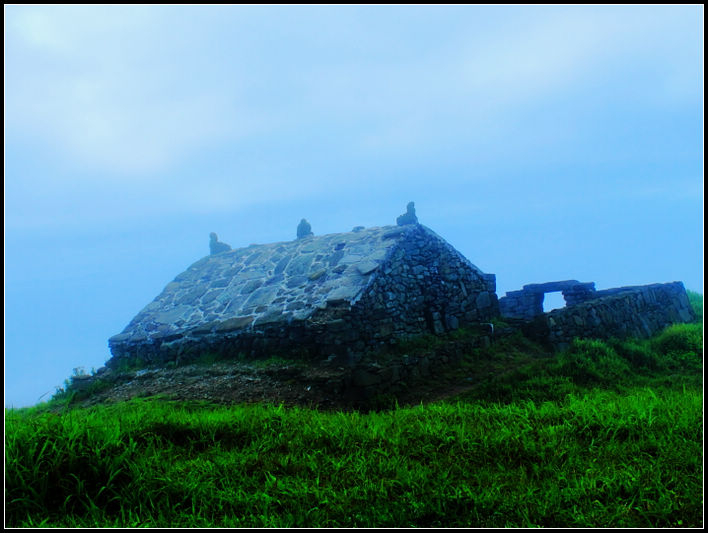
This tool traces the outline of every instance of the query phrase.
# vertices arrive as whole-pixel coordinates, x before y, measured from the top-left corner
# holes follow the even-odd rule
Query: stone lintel
[[[576,280],[566,280],[564,281],[558,281],[536,284],[528,284],[523,286],[521,290],[528,292],[541,293],[574,290],[581,289],[579,290],[595,291],[595,286],[594,282],[580,282]]]

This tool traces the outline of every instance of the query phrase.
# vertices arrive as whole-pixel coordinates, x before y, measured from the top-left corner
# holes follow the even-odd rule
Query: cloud
[[[686,58],[685,50],[700,49],[695,32],[685,30],[691,26],[691,11],[626,8],[605,9],[583,8],[520,8],[506,11],[504,16],[496,18],[489,12],[470,9],[451,33],[442,25],[428,24],[423,39],[425,46],[413,46],[410,53],[372,48],[371,62],[360,62],[357,56],[343,56],[338,64],[315,63],[302,91],[305,107],[328,117],[345,131],[357,129],[359,136],[353,139],[353,149],[360,149],[362,157],[371,154],[402,156],[407,154],[441,156],[441,151],[469,149],[497,157],[501,155],[488,146],[504,144],[506,150],[514,150],[513,140],[518,139],[524,146],[531,137],[570,144],[577,134],[569,124],[558,119],[544,132],[544,119],[565,114],[576,130],[583,128],[584,109],[618,103],[630,107],[647,106],[648,110],[661,110],[676,103],[699,99],[695,58]],[[364,31],[371,43],[388,43],[396,37],[396,25],[392,21],[389,36]],[[542,121],[528,115],[541,110]],[[495,20],[489,27],[479,21]]]
[[[211,85],[203,81],[196,56],[186,53],[180,57],[187,46],[178,32],[172,34],[158,11],[144,8],[16,7],[8,10],[10,54],[7,69],[6,104],[8,129],[32,137],[47,150],[101,173],[105,178],[110,176],[144,178],[173,168],[186,156],[211,143],[238,136],[252,118],[238,108],[238,97],[228,85]]]
[[[650,105],[651,110],[697,98],[692,45],[692,10],[623,8],[399,8],[241,8],[233,6],[106,6],[90,7],[16,6],[7,8],[6,131],[10,138],[19,139],[44,158],[64,162],[64,172],[26,178],[41,181],[61,179],[84,186],[81,180],[139,184],[151,211],[227,209],[268,200],[298,197],[324,189],[335,171],[351,181],[352,162],[372,165],[387,161],[416,169],[431,161],[461,160],[467,165],[506,165],[510,155],[530,160],[540,154],[572,157],[595,134],[593,107]],[[356,183],[380,183],[381,175],[366,171]]]

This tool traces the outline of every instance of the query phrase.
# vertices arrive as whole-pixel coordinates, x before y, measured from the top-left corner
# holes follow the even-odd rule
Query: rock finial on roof
[[[210,254],[212,255],[231,250],[231,248],[228,244],[218,241],[218,237],[216,233],[212,232],[210,234],[210,240],[209,244],[210,248]]]
[[[410,201],[407,205],[407,212],[397,217],[397,225],[401,226],[406,225],[413,224],[417,224],[418,220],[415,211],[414,202]]]
[[[306,219],[303,218],[300,222],[297,228],[297,239],[301,239],[313,235],[313,233],[311,230],[311,226]]]

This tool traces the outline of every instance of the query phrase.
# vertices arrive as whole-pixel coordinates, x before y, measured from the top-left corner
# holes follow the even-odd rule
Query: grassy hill
[[[450,393],[397,407],[384,397],[376,410],[326,410],[271,404],[217,405],[211,402],[140,399],[82,407],[72,405],[65,394],[32,409],[5,409],[6,490],[6,526],[95,527],[510,527],[703,527],[702,297],[692,292],[689,296],[701,319],[695,323],[672,326],[649,340],[610,341],[578,340],[564,353],[552,354],[518,334],[467,355],[455,372],[441,377]]]

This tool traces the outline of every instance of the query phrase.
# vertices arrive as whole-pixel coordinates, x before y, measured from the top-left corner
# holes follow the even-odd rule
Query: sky
[[[392,224],[412,200],[419,219],[485,272],[496,274],[498,297],[525,284],[570,279],[595,282],[597,289],[682,280],[687,289],[703,293],[703,6],[667,6],[46,6],[4,6],[4,255],[5,406],[20,407],[47,400],[77,368],[91,372],[110,358],[106,339],[116,334],[177,275],[207,253],[210,231],[233,248],[294,239],[300,218],[308,219],[315,235]]]

